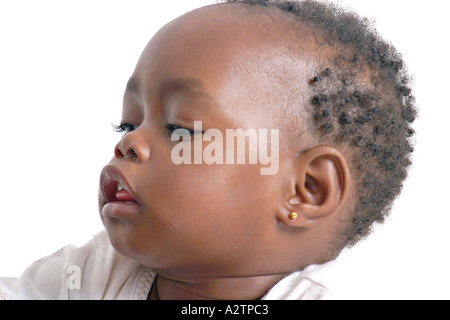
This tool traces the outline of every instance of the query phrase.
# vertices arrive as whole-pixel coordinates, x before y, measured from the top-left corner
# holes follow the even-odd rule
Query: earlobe
[[[341,209],[348,197],[350,185],[350,174],[347,162],[344,156],[336,149],[330,146],[318,146],[307,150],[298,155],[295,160],[293,169],[295,173],[296,182],[291,184],[292,186],[290,193],[280,211],[277,218],[286,225],[296,227],[312,227],[326,220],[341,211]]]

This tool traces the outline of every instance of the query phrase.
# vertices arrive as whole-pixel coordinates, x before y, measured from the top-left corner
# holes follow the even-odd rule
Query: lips
[[[137,199],[130,187],[130,186],[123,172],[118,167],[111,165],[107,165],[102,171],[100,181],[100,193],[99,195],[100,209],[103,216],[113,218],[129,218],[141,214],[142,210],[142,205]]]
[[[131,194],[119,183],[117,187],[117,190],[115,194],[117,201],[128,202],[137,202]]]

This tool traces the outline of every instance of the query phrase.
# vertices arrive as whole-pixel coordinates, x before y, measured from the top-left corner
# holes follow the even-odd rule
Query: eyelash
[[[172,135],[175,130],[180,129],[184,129],[186,130],[192,135],[196,134],[197,132],[192,129],[188,129],[174,124],[168,123],[165,126],[165,127],[168,131],[169,135]]]
[[[113,130],[120,133],[126,133],[124,134],[134,131],[139,126],[127,123],[122,123],[124,124],[117,125],[113,124]]]
[[[124,124],[117,125],[113,124],[113,130],[120,133],[124,133],[126,134],[131,132],[137,129],[138,125],[135,125],[127,123],[122,123]],[[188,129],[175,124],[170,123],[166,123],[165,127],[170,135],[172,135],[175,130],[180,129],[184,129],[188,131],[191,135],[193,135],[201,132],[197,132],[192,129]]]

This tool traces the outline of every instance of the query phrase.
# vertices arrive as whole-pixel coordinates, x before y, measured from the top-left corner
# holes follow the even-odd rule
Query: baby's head
[[[168,275],[203,276],[244,276],[286,273],[335,258],[344,247],[354,244],[369,233],[373,222],[382,222],[400,191],[410,162],[412,130],[410,126],[416,113],[407,75],[401,58],[394,48],[379,38],[366,21],[339,8],[314,2],[254,1],[228,1],[190,12],[169,23],[154,36],[146,47],[126,88],[120,130],[126,131],[115,149],[115,156],[102,173],[99,201],[101,216],[113,245],[118,251]],[[261,174],[264,162],[251,163],[249,154],[243,164],[196,161],[195,149],[218,158],[218,149],[227,152],[226,129],[258,132],[260,149],[263,129],[268,133],[268,153],[277,151],[276,172],[268,175]],[[186,160],[186,151],[193,150],[192,161],[174,162],[174,150]],[[174,140],[172,133],[179,128],[178,135]],[[201,121],[201,129],[193,126]],[[274,128],[278,134],[270,136]],[[224,140],[217,139],[222,132]],[[208,132],[218,134],[207,137]]]

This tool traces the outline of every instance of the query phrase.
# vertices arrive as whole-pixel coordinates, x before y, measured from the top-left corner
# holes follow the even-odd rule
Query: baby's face
[[[281,225],[274,216],[283,200],[284,178],[289,163],[295,154],[282,139],[286,132],[283,125],[286,115],[271,109],[271,101],[261,88],[268,85],[258,76],[270,69],[271,62],[262,61],[259,53],[276,54],[277,48],[268,46],[264,39],[242,31],[255,23],[226,13],[215,6],[201,9],[175,20],[159,31],[146,47],[127,86],[123,105],[122,124],[128,129],[116,147],[114,157],[103,171],[99,195],[100,214],[113,245],[119,252],[168,275],[183,272],[190,275],[238,275],[276,272],[283,267],[277,263],[286,255],[279,247]],[[202,121],[202,130],[217,129],[225,134],[226,129],[278,129],[280,138],[279,169],[275,175],[261,175],[261,164],[181,164],[174,164],[172,151],[180,142],[171,140],[171,130],[179,127],[194,130],[194,121]],[[194,133],[191,139],[201,139],[201,134]],[[117,192],[118,185],[122,185],[126,191]],[[209,144],[204,142],[203,149]]]

